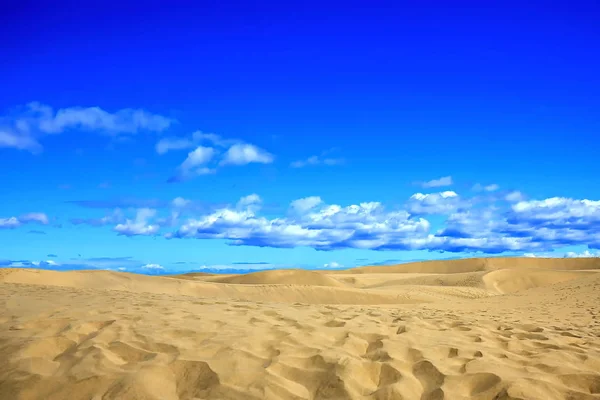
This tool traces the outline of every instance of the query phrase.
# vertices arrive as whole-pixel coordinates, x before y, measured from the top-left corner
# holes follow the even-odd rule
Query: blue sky
[[[600,248],[600,181],[598,177],[600,111],[600,7],[592,2],[537,4],[504,3],[417,4],[410,2],[343,3],[251,4],[246,2],[174,7],[128,3],[93,5],[28,3],[11,4],[0,18],[0,91],[0,265],[57,268],[108,268],[151,273],[188,270],[250,270],[266,268],[333,268],[378,263],[488,255],[596,255]]]

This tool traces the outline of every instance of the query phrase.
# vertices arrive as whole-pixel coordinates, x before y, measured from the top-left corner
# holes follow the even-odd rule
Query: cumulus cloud
[[[429,194],[417,193],[412,195],[407,203],[407,209],[413,214],[419,215],[432,214],[446,214],[459,208],[461,204],[461,200],[457,193],[453,191],[446,191],[442,192]]]
[[[149,263],[142,266],[140,267],[143,269],[159,270],[163,270],[165,269],[162,265],[153,263]]]
[[[175,232],[168,234],[168,238],[211,238],[228,239],[235,245],[283,247],[309,246],[319,249],[328,250],[336,248],[377,248],[393,241],[401,241],[412,236],[421,236],[429,230],[429,223],[421,218],[413,218],[405,211],[386,212],[380,203],[373,202],[343,207],[336,205],[328,205],[293,218],[281,218],[269,219],[259,216],[252,209],[236,210],[225,208],[198,219],[190,219]]]
[[[156,210],[145,208],[137,210],[136,218],[134,220],[128,219],[123,223],[117,225],[112,229],[120,235],[130,236],[145,235],[152,235],[157,233],[160,228],[158,224],[151,224],[147,221],[156,215]]]
[[[176,174],[167,180],[172,183],[184,181],[195,176],[215,174],[220,166],[234,165],[239,166],[254,163],[268,164],[273,162],[274,157],[271,153],[252,144],[245,143],[236,139],[226,139],[216,134],[197,131],[189,137],[182,138],[170,137],[161,139],[156,145],[157,153],[164,154],[172,150],[181,150],[196,147],[193,151],[189,152],[187,157],[179,167]]]
[[[248,210],[253,212],[257,212],[261,207],[262,203],[262,199],[256,194],[253,194],[243,197],[237,202],[236,206],[238,210]]]
[[[166,130],[176,121],[172,119],[161,115],[151,113],[141,109],[123,109],[113,112],[109,112],[97,107],[71,107],[55,110],[50,106],[37,102],[32,102],[10,114],[0,118],[0,147],[8,147],[35,152],[41,151],[42,147],[38,140],[45,135],[59,134],[72,129],[97,132],[113,136],[128,134],[135,134],[142,131],[159,132]]]
[[[290,208],[295,211],[300,213],[304,213],[314,208],[322,203],[322,199],[318,196],[311,196],[291,201]]]
[[[333,261],[329,263],[325,263],[323,266],[323,268],[332,269],[339,269],[345,267],[337,262]]]
[[[216,168],[213,168],[206,166],[214,157],[216,153],[215,149],[211,147],[198,146],[195,150],[189,152],[186,158],[178,168],[177,174],[169,179],[169,182],[179,182],[195,176],[212,174],[216,173]]]
[[[271,164],[275,158],[269,152],[254,145],[248,144],[235,144],[227,150],[220,164],[223,165],[245,165],[251,163]]]
[[[586,250],[580,253],[573,252],[569,252],[565,253],[564,257],[567,258],[585,258],[600,257],[600,251],[591,252],[588,250]]]
[[[567,198],[554,197],[543,200],[522,201],[512,205],[510,213],[507,214],[508,222],[514,225],[524,224],[537,230],[538,234],[542,234],[550,230],[555,231],[557,230],[570,231],[573,236],[581,233],[576,231],[583,231],[586,236],[593,233],[600,233],[600,201],[585,200],[579,200]]]
[[[600,249],[600,221],[598,210],[600,202],[559,198],[515,203],[503,208],[497,207],[493,199],[489,204],[476,204],[470,199],[463,199],[455,192],[447,191],[433,194],[416,193],[409,199],[404,210],[396,211],[387,210],[380,202],[369,202],[346,206],[327,204],[316,196],[296,200],[290,203],[290,212],[287,217],[267,218],[258,214],[260,207],[242,207],[248,200],[241,200],[235,208],[224,207],[209,214],[187,220],[175,231],[166,235],[170,238],[227,239],[230,245],[241,245],[267,247],[287,247],[306,246],[321,250],[348,248],[383,250],[422,250],[452,252],[480,252],[490,254],[499,254],[505,252],[523,252],[535,254],[550,252],[565,246],[584,245],[592,249]],[[422,217],[428,215],[447,216],[440,229],[432,230],[430,221]]]
[[[25,224],[34,223],[45,225],[49,224],[49,220],[46,214],[42,213],[34,212],[36,213],[30,213],[24,214],[18,217],[10,217],[0,218],[0,229],[12,229],[17,228]]]
[[[438,179],[430,180],[431,181],[422,182],[421,185],[424,188],[435,188],[440,187],[449,186],[453,184],[453,180],[451,176],[446,176]]]

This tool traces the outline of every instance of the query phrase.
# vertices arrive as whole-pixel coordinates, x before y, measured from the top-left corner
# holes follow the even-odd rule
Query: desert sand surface
[[[30,269],[0,268],[0,399],[132,399],[164,400],[187,399],[541,399],[600,399],[600,259],[483,258],[479,259],[423,262],[391,266],[370,266],[341,271],[278,270],[239,275],[186,274],[177,276],[150,276],[104,271],[59,272]]]

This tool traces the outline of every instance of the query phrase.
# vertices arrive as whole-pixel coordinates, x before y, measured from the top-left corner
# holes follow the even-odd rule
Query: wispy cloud
[[[318,196],[311,196],[299,199],[298,199],[291,202],[290,207],[294,212],[304,213],[314,208],[323,203],[322,199]]]
[[[157,263],[150,263],[137,260],[132,257],[129,256],[125,257],[103,257],[81,258],[74,258],[65,261],[47,260],[0,260],[0,266],[4,267],[23,268],[33,268],[62,271],[85,270],[95,269],[100,270],[122,271],[146,274],[164,274],[167,270],[167,268]]]
[[[499,189],[499,185],[497,184],[492,184],[484,185],[477,183],[472,188],[473,191],[480,192],[480,191],[493,192]]]
[[[117,199],[99,200],[77,200],[67,201],[67,203],[74,204],[78,206],[86,208],[101,209],[130,208],[159,208],[168,206],[169,202],[164,200],[152,199],[128,198],[115,198]]]
[[[262,261],[258,262],[236,262],[230,263],[233,265],[270,265],[273,263]]]
[[[338,150],[334,148],[323,152],[319,155],[313,155],[305,159],[297,160],[290,163],[290,167],[295,168],[301,168],[311,166],[316,166],[321,165],[330,166],[341,165],[345,163],[345,161],[343,158],[335,157],[331,157],[331,154]]]
[[[95,132],[113,136],[132,134],[144,131],[153,132],[160,132],[169,128],[175,121],[170,118],[140,109],[123,109],[113,112],[109,112],[97,107],[71,107],[55,110],[50,106],[37,102],[33,102],[18,108],[11,113],[0,118],[0,147],[6,147],[29,151],[35,153],[43,150],[39,140],[43,136],[59,134],[72,129]]]
[[[24,214],[18,217],[10,217],[0,218],[0,229],[12,229],[17,228],[25,224],[34,223],[45,225],[49,224],[49,219],[46,214],[37,212],[35,213],[30,213]]]
[[[155,149],[158,154],[164,154],[170,151],[175,151],[188,149],[196,147],[200,145],[208,145],[211,147],[220,147],[225,148],[237,144],[242,143],[242,141],[235,139],[226,139],[219,135],[212,133],[205,133],[201,131],[197,131],[188,137],[165,137],[155,144]]]
[[[70,222],[75,225],[88,225],[97,227],[117,224],[121,223],[125,221],[125,216],[122,210],[117,208],[109,215],[98,218],[71,218]]]
[[[422,182],[419,184],[424,188],[435,188],[440,187],[449,186],[453,184],[453,180],[451,176],[445,176],[440,178],[431,180],[430,181]]]

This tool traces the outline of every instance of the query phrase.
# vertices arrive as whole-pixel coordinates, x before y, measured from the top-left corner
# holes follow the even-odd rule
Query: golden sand
[[[600,399],[600,259],[491,258],[417,263],[382,267],[365,267],[343,271],[280,270],[243,275],[190,274],[158,277],[103,271],[58,272],[29,269],[0,269],[0,399],[87,399],[164,400],[187,399],[508,399]]]

